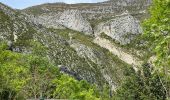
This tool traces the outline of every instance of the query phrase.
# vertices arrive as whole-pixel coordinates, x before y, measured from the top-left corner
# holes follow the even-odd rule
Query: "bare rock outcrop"
[[[133,40],[133,38],[137,35],[142,33],[142,28],[141,30],[140,24],[138,20],[132,16],[128,14],[124,15],[123,15],[115,18],[106,22],[101,23],[95,28],[94,33],[97,37],[98,36],[102,33],[103,33],[122,44],[122,45],[130,43],[131,40]]]
[[[60,24],[68,28],[81,32],[85,33],[87,35],[92,35],[93,31],[91,27],[89,22],[85,19],[82,17],[81,12],[80,12],[77,10],[67,10],[63,12],[60,17],[59,22]]]
[[[31,15],[27,15],[35,24],[39,24],[44,26],[48,28],[63,29],[67,28],[77,31],[82,32],[87,35],[92,35],[93,33],[92,27],[91,26],[89,22],[83,17],[82,16],[80,11],[78,10],[66,10],[62,12],[58,12],[52,13],[44,14],[37,16]]]
[[[41,25],[48,28],[62,29],[66,29],[64,26],[59,24],[58,22],[59,16],[60,18],[61,13],[49,13],[48,15],[44,14],[43,14],[39,16],[30,15],[23,13],[23,14],[27,15],[30,20],[35,24],[37,25]]]

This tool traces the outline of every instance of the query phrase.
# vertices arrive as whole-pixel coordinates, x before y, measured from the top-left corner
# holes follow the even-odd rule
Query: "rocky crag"
[[[95,28],[94,32],[96,36],[98,36],[102,33],[104,33],[113,39],[119,42],[124,45],[125,44],[126,44],[130,43],[131,39],[132,41],[134,37],[135,36],[141,33],[142,33],[142,28],[141,30],[140,24],[138,20],[132,16],[128,14],[127,15],[123,15],[110,20],[106,22],[101,23],[97,26]]]

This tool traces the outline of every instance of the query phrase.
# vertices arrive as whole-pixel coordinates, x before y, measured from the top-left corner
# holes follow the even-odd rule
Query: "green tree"
[[[63,75],[59,78],[61,79],[57,79],[53,81],[56,85],[57,86],[56,89],[53,94],[56,98],[67,99],[74,99],[89,100],[98,100],[100,99],[96,96],[99,95],[95,93],[98,91],[95,91],[96,89],[86,82],[84,81],[80,81],[80,82],[71,78],[66,75]]]
[[[48,60],[48,59],[37,56],[32,55],[28,55],[30,56],[27,56],[27,60],[29,68],[29,80],[25,86],[24,87],[23,92],[25,95],[25,97],[30,98],[34,97],[35,99],[40,97],[42,96],[46,98],[50,97],[51,96],[50,92],[53,90],[51,90],[52,84],[51,85],[52,81],[53,80],[59,76],[60,76],[60,74],[58,68],[52,65]]]
[[[0,44],[0,92],[0,100],[21,100],[26,99],[33,98],[37,99],[41,97],[46,98],[51,98],[56,99],[54,98],[63,99],[70,99],[93,100],[97,100],[99,99],[99,95],[97,90],[96,87],[89,84],[85,81],[78,81],[71,77],[67,75],[61,74],[58,69],[58,67],[54,66],[54,64],[50,62],[47,58],[42,56],[43,52],[40,50],[32,54],[27,54],[17,53],[7,50],[6,51],[7,45],[3,45],[6,43],[1,43],[3,44]],[[42,46],[38,44],[41,48],[43,48]]]
[[[169,97],[170,97],[170,17],[170,0],[153,0],[153,3],[150,9],[151,17],[145,21],[143,25],[144,33],[144,37],[148,39],[148,43],[149,49],[150,47],[153,53],[154,53],[156,57],[155,66],[156,66],[155,69],[156,72],[159,73],[163,74],[165,77],[165,82],[162,81],[162,85],[164,88],[166,92],[166,96]]]
[[[5,50],[5,48],[8,46],[4,45],[1,45],[0,48],[0,56],[1,54],[0,59],[0,98],[3,100],[3,99],[7,99],[10,100],[15,98],[15,96],[18,96],[20,91],[27,82],[28,78],[27,73],[28,75],[28,65],[27,67],[25,63],[24,63],[21,55],[16,53],[13,53],[10,51]]]
[[[127,69],[126,72],[126,76],[124,81],[118,89],[117,89],[115,97],[115,100],[165,100],[166,98],[166,93],[164,89],[161,84],[160,78],[163,79],[163,76],[159,77],[157,73],[150,73],[152,72],[149,66],[143,66],[143,70],[136,73],[133,69]]]

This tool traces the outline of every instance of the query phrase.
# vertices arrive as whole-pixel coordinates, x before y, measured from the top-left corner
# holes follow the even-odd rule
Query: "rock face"
[[[50,27],[58,29],[60,29],[65,28],[61,25],[65,24],[63,25],[66,27],[80,32],[84,32],[86,34],[92,34],[93,32],[91,29],[91,27],[96,26],[97,26],[99,22],[108,19],[112,19],[113,17],[114,16],[123,13],[127,10],[130,14],[134,16],[138,19],[141,20],[145,18],[148,14],[146,11],[147,7],[151,4],[151,0],[108,0],[108,1],[96,3],[75,4],[57,3],[49,3],[31,7],[24,9],[21,11],[30,15],[34,15],[35,19],[34,18],[34,22],[38,22],[38,23],[43,25],[46,27]],[[91,26],[88,24],[90,23],[85,20],[88,19],[86,20],[90,21]]]
[[[94,32],[96,36],[98,36],[102,33],[106,34],[107,35],[113,39],[119,42],[120,42],[120,44],[124,45],[130,43],[131,40],[137,35],[142,33],[142,28],[141,30],[140,24],[138,20],[132,16],[128,14],[125,15],[117,17],[116,18],[106,22],[101,23],[95,28]]]
[[[67,10],[63,12],[60,17],[59,22],[60,24],[66,27],[77,31],[82,32],[88,35],[92,35],[93,32],[89,22],[85,19],[82,17],[81,13],[77,10]]]
[[[38,25],[41,25],[48,28],[63,29],[64,29],[66,28],[62,25],[58,23],[58,20],[61,14],[62,13],[56,13],[58,14],[53,14],[43,15],[39,16],[27,15],[32,22]]]
[[[58,3],[49,3],[32,7],[27,8],[22,11],[29,13],[30,14],[38,15],[50,13],[55,13],[62,12],[69,9],[71,10],[75,10],[76,9],[80,11],[84,17],[87,17],[89,19],[93,18],[96,19],[100,18],[102,16],[104,18],[112,16],[119,13],[122,13],[127,10],[132,13],[133,12],[137,12],[141,11],[146,10],[147,7],[151,4],[151,0],[108,0],[108,1],[96,3],[74,4]]]
[[[40,16],[35,16],[27,15],[34,23],[42,25],[48,28],[62,29],[66,29],[67,28],[81,32],[82,32],[87,35],[92,35],[93,33],[93,31],[89,22],[84,18],[82,16],[80,12],[81,11],[75,10],[67,10],[63,12],[53,13],[49,13],[48,15],[44,14]]]

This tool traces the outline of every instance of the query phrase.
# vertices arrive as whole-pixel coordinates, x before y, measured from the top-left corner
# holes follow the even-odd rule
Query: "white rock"
[[[116,17],[116,18],[106,22],[102,23],[101,23],[95,28],[94,33],[97,37],[98,36],[102,33],[104,33],[113,39],[119,42],[123,45],[126,44],[130,43],[130,42],[134,37],[135,36],[142,33],[142,28],[141,30],[140,24],[138,20],[132,16],[128,14],[124,16],[122,16]]]
[[[93,31],[91,27],[89,22],[85,19],[82,17],[81,13],[77,10],[67,10],[65,11],[64,11],[60,17],[59,22],[60,24],[68,28],[81,32],[85,33],[87,35],[92,35]]]

